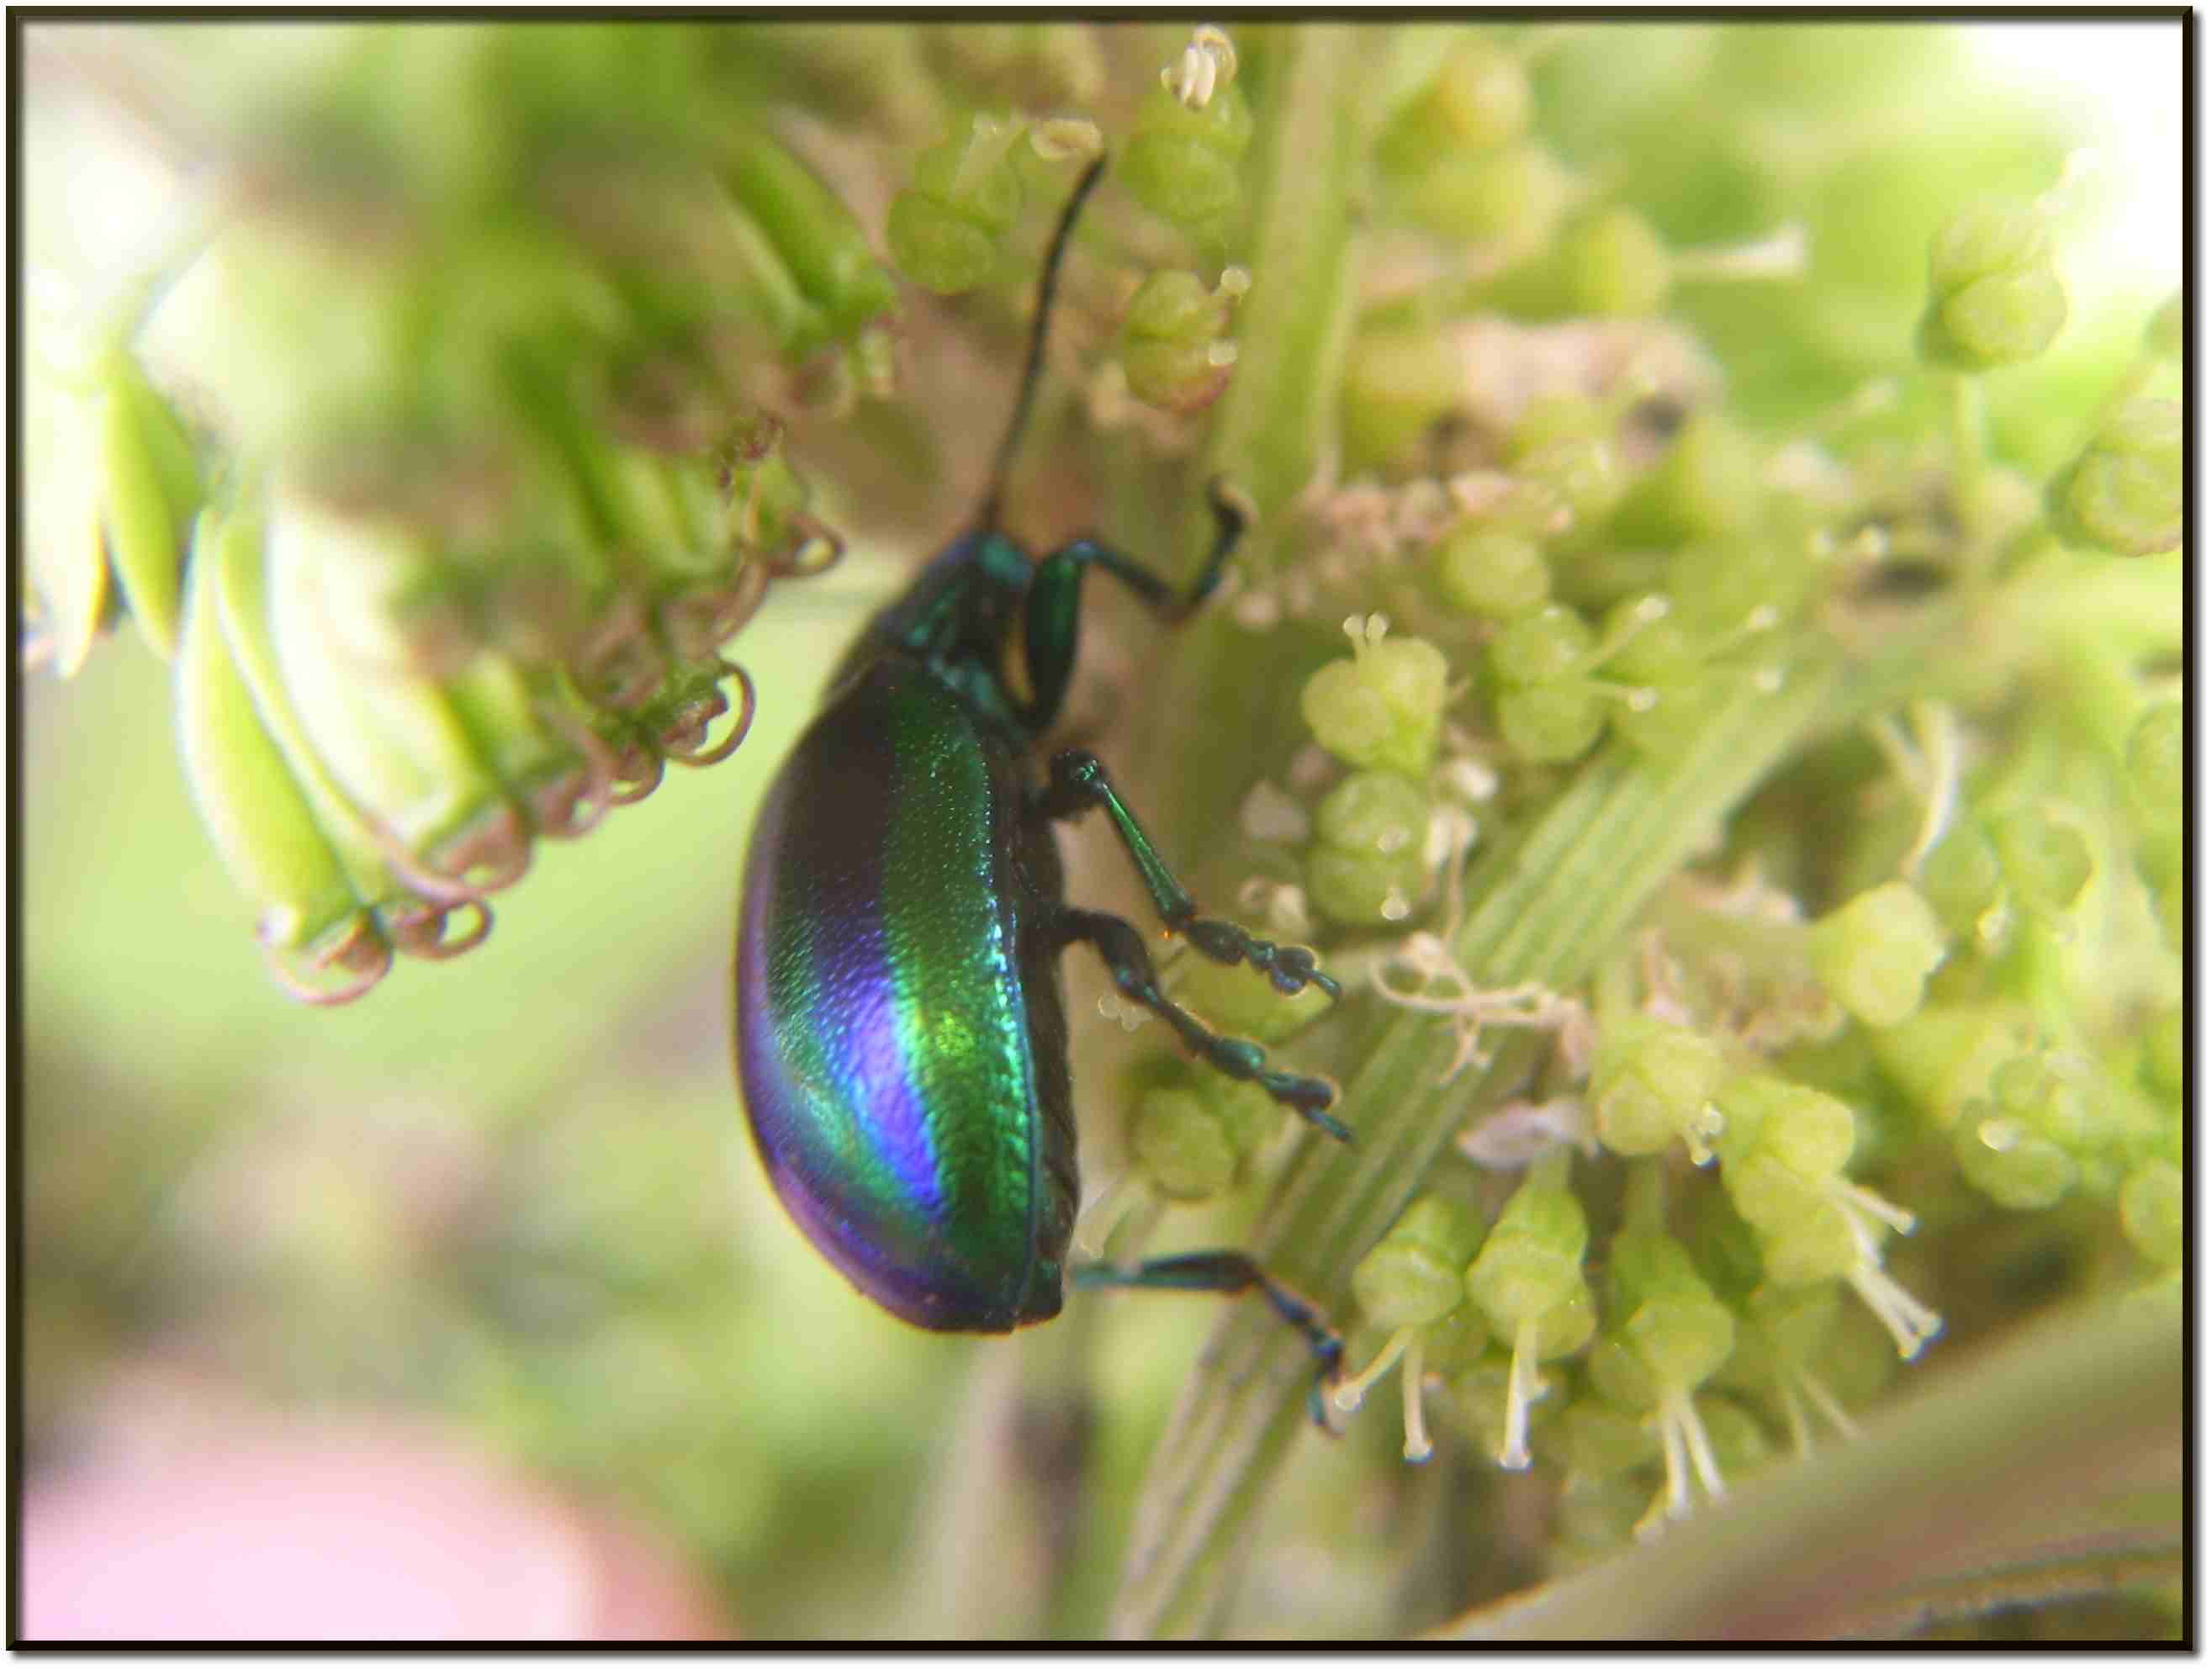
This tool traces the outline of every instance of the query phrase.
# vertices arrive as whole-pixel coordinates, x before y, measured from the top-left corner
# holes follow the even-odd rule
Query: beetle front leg
[[[1257,1084],[1283,1105],[1340,1141],[1351,1141],[1351,1130],[1324,1111],[1335,1101],[1336,1087],[1328,1080],[1267,1068],[1264,1048],[1252,1041],[1220,1035],[1170,999],[1161,987],[1142,934],[1127,920],[1103,913],[1065,907],[1058,920],[1060,944],[1088,943],[1098,951],[1121,995],[1165,1019],[1191,1052],[1232,1078]]]
[[[1310,1411],[1316,1424],[1330,1431],[1322,1394],[1339,1379],[1344,1341],[1311,1303],[1268,1276],[1249,1255],[1231,1251],[1212,1251],[1161,1257],[1129,1266],[1097,1261],[1071,1266],[1066,1275],[1071,1284],[1078,1288],[1203,1291],[1234,1296],[1258,1289],[1278,1315],[1301,1333],[1317,1363],[1317,1373],[1310,1396]]]
[[[1069,820],[1095,807],[1105,811],[1164,922],[1212,960],[1231,966],[1245,962],[1267,975],[1279,993],[1291,996],[1311,984],[1334,999],[1342,996],[1339,983],[1319,970],[1314,952],[1302,946],[1278,946],[1223,919],[1200,916],[1194,899],[1174,876],[1133,815],[1113,787],[1100,761],[1087,750],[1068,750],[1054,756],[1042,808],[1048,817]]]

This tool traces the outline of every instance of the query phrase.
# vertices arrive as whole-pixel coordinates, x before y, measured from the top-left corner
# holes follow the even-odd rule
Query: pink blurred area
[[[19,1626],[24,1643],[96,1640],[693,1640],[725,1638],[732,1632],[702,1580],[668,1546],[620,1515],[465,1448],[436,1429],[375,1415],[313,1418],[230,1412],[218,1420],[200,1417],[157,1433],[104,1421],[105,1437],[75,1463],[33,1479],[21,1499]]]

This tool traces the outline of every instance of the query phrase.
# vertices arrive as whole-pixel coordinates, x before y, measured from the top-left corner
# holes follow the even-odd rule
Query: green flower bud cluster
[[[1445,238],[1532,248],[1547,240],[1570,197],[1570,176],[1547,148],[1528,137],[1534,100],[1527,70],[1516,56],[1486,33],[1468,33],[1453,47],[1428,82],[1397,109],[1378,139],[1375,155],[1386,186],[1389,211],[1403,222]]]
[[[1405,1458],[1417,1462],[1427,1460],[1431,1450],[1422,1399],[1429,1373],[1455,1370],[1480,1359],[1486,1335],[1480,1323],[1466,1305],[1465,1271],[1483,1236],[1483,1221],[1473,1208],[1451,1197],[1427,1193],[1415,1198],[1386,1236],[1360,1260],[1352,1271],[1352,1287],[1364,1323],[1388,1336],[1367,1367],[1334,1387],[1331,1400],[1343,1412],[1358,1409],[1368,1391],[1395,1367],[1400,1368]]]
[[[1552,507],[1553,544],[1562,551],[1580,555],[1598,538],[1630,486],[1630,474],[1622,464],[1617,436],[1623,417],[1640,396],[1632,382],[1612,398],[1601,401],[1568,396],[1543,397],[1531,402],[1504,437],[1504,452],[1515,477],[1532,489],[1535,501]]]
[[[1666,598],[1644,596],[1616,608],[1601,638],[1594,635],[1577,612],[1565,604],[1550,604],[1511,622],[1492,640],[1486,653],[1497,726],[1507,745],[1523,758],[1534,762],[1563,762],[1577,757],[1596,744],[1613,708],[1649,707],[1656,698],[1650,689],[1595,676],[1668,611]]]
[[[1528,1466],[1527,1411],[1545,1389],[1536,1371],[1540,1363],[1571,1355],[1588,1344],[1595,1328],[1595,1305],[1583,1269],[1589,1230],[1581,1204],[1569,1186],[1569,1156],[1563,1150],[1537,1163],[1505,1207],[1466,1275],[1467,1295],[1495,1334],[1512,1351],[1505,1415],[1498,1460],[1502,1467],[1517,1469]]]
[[[1665,455],[1626,491],[1607,531],[1610,537],[1626,546],[1671,549],[1699,541],[1730,541],[1745,531],[1761,502],[1762,456],[1757,444],[1726,416],[1709,407],[1695,411],[1675,434]]]
[[[1759,242],[1727,247],[1673,250],[1648,217],[1634,207],[1618,203],[1586,209],[1571,215],[1557,235],[1524,259],[1476,288],[1484,304],[1521,319],[1534,321],[1568,319],[1649,319],[1664,313],[1681,282],[1788,279],[1802,276],[1806,263],[1802,232],[1794,226]]]
[[[205,498],[198,454],[176,411],[151,383],[129,349],[115,343],[99,355],[80,386],[42,367],[27,378],[29,425],[25,460],[42,489],[34,501],[28,556],[40,631],[58,672],[71,676],[82,665],[98,633],[118,609],[127,610],[149,647],[166,660],[177,648],[181,621],[183,577],[191,525]]]
[[[1387,621],[1378,615],[1348,620],[1345,628],[1354,648],[1352,659],[1329,662],[1310,677],[1300,693],[1300,710],[1321,746],[1356,769],[1389,771],[1416,780],[1425,778],[1436,757],[1438,732],[1448,694],[1449,665],[1442,651],[1421,638],[1387,636]]]
[[[1740,1306],[1736,1349],[1716,1380],[1750,1397],[1773,1400],[1800,1457],[1813,1452],[1812,1427],[1808,1405],[1846,1439],[1858,1436],[1858,1427],[1820,1372],[1823,1357],[1830,1354],[1840,1335],[1841,1299],[1832,1284],[1790,1287],[1767,1284],[1752,1289]]]
[[[1135,1172],[1160,1199],[1179,1202],[1211,1200],[1227,1194],[1249,1176],[1255,1155],[1280,1126],[1282,1109],[1260,1087],[1231,1082],[1200,1069],[1179,1057],[1162,1057],[1141,1069],[1129,1127],[1129,1145]]]
[[[2065,321],[2068,303],[2052,261],[2047,223],[2039,210],[2015,200],[1990,199],[1967,206],[1946,222],[1931,242],[1929,256],[1929,301],[1918,330],[1918,352],[1931,365],[1967,372],[1980,372],[2028,360],[2044,352]]]
[[[1419,1407],[1423,1376],[1431,1369],[1443,1375],[1455,1409],[1479,1417],[1481,1431],[1496,1435],[1498,1465],[1516,1471],[1528,1467],[1530,1411],[1547,1389],[1537,1373],[1539,1363],[1570,1356],[1587,1345],[1595,1327],[1595,1309],[1583,1269],[1589,1235],[1581,1205],[1568,1184],[1569,1154],[1557,1150],[1537,1163],[1486,1234],[1479,1214],[1454,1199],[1433,1194],[1419,1197],[1353,1269],[1352,1287],[1363,1320],[1388,1337],[1370,1365],[1340,1385],[1334,1398],[1340,1409],[1356,1410],[1367,1390],[1402,1358],[1407,1459],[1424,1460],[1430,1450]],[[1485,1346],[1494,1339],[1510,1357]]]
[[[1723,1084],[1716,1099],[1724,1124],[1714,1145],[1721,1163],[1721,1181],[1738,1214],[1752,1230],[1768,1280],[1784,1288],[1844,1279],[1890,1332],[1902,1357],[1914,1356],[1940,1329],[1940,1318],[1899,1288],[1882,1270],[1876,1224],[1902,1231],[1912,1227],[1912,1218],[1878,1196],[1850,1182],[1843,1171],[1856,1143],[1856,1122],[1849,1105],[1814,1088],[1763,1073],[1741,1073]]]
[[[1991,1076],[1989,1096],[1967,1103],[1953,1131],[1953,1147],[1966,1181],[2003,1206],[2023,1211],[2051,1206],[2073,1191],[2082,1177],[2076,1155],[2089,1145],[2093,1117],[2088,1103],[2090,1088],[2079,1075],[2039,1055],[2021,1055],[2006,1063]]]
[[[298,488],[248,494],[199,518],[186,581],[199,612],[177,677],[180,742],[197,803],[229,868],[258,908],[274,971],[295,996],[323,1003],[361,995],[388,969],[393,950],[442,958],[479,943],[491,923],[488,896],[522,877],[536,835],[579,836],[613,806],[650,793],[668,760],[700,767],[728,756],[751,718],[751,685],[717,651],[757,604],[771,573],[793,571],[811,548],[834,553],[797,507],[804,495],[768,431],[730,452],[720,489],[701,470],[635,450],[595,457],[592,479],[629,526],[663,525],[619,571],[572,559],[587,546],[544,552],[536,564],[471,564],[403,518],[351,515]],[[737,713],[722,740],[709,745],[709,730],[731,712],[730,680],[737,681]],[[449,933],[453,912],[466,911],[470,926]]]
[[[1809,936],[1809,954],[1820,980],[1844,1009],[1869,1026],[1894,1026],[1919,1008],[1927,979],[1947,955],[1944,931],[1931,907],[1909,884],[1895,881],[1861,894],[1814,925]]]
[[[892,261],[908,279],[939,295],[957,295],[974,289],[992,277],[1022,207],[1022,188],[1014,158],[1015,147],[1025,139],[1024,126],[1013,119],[975,115],[964,127],[922,153],[916,161],[913,183],[892,202],[885,234]]]
[[[1665,1464],[1665,1483],[1636,1531],[1641,1536],[1655,1533],[1664,1517],[1680,1519],[1689,1513],[1692,1470],[1713,1499],[1724,1494],[1723,1472],[1711,1434],[1692,1396],[1723,1366],[1735,1346],[1735,1318],[1697,1272],[1686,1248],[1653,1224],[1632,1224],[1614,1238],[1609,1255],[1608,1326],[1589,1359],[1589,1381],[1599,1395],[1620,1409],[1656,1418]]]
[[[1328,792],[1316,810],[1313,842],[1304,856],[1308,900],[1324,917],[1348,926],[1379,926],[1405,921],[1427,890],[1426,846],[1431,813],[1430,796],[1416,780],[1391,771],[1362,771],[1349,776]]]
[[[1149,275],[1133,297],[1122,326],[1119,357],[1131,392],[1146,403],[1176,413],[1194,413],[1212,404],[1226,386],[1236,361],[1236,346],[1226,339],[1229,313],[1243,288],[1224,274],[1224,283],[1210,292],[1193,273],[1167,270]]]
[[[1438,591],[1451,607],[1468,614],[1498,620],[1510,620],[1542,608],[1550,598],[1551,571],[1540,541],[1532,536],[1487,522],[1468,518],[1446,534],[1435,556],[1435,575]]]
[[[776,297],[776,349],[787,360],[800,359],[836,344],[860,345],[895,308],[896,287],[841,199],[782,146],[763,136],[749,134],[727,148],[721,177],[734,206],[757,227],[773,258],[750,267],[763,295]],[[757,252],[759,242],[747,238],[746,247]]]
[[[1243,163],[1255,130],[1252,112],[1236,81],[1236,54],[1226,36],[1209,27],[1201,27],[1177,62],[1162,71],[1162,85],[1146,94],[1122,150],[1120,178],[1140,204],[1188,234],[1219,235],[1243,197]]]
[[[2185,718],[2179,702],[2164,702],[2148,708],[2129,734],[2124,764],[2136,811],[2136,865],[2151,895],[2166,945],[2179,952],[2185,944],[2186,868]]]
[[[2123,1183],[2179,1162],[2183,1150],[2179,1097],[2162,1101],[2155,1073],[2148,1088],[2132,1083],[2124,1073],[2102,1073],[2086,1058],[2044,1048],[2017,1054],[1991,1072],[1984,1096],[1968,1101],[1950,1134],[1961,1173],[1972,1185],[2008,1210],[2032,1211],[2051,1206],[2076,1192],[2101,1200],[2122,1193],[2122,1224],[2148,1256],[2165,1263],[2155,1235],[2147,1241],[2131,1226]]]
[[[1413,455],[1423,434],[1458,405],[1465,380],[1454,355],[1440,351],[1433,331],[1382,326],[1359,331],[1348,348],[1342,364],[1341,437],[1347,468],[1397,467]]]
[[[2172,550],[2181,544],[2184,501],[2184,430],[2182,405],[2176,400],[2140,398],[2128,400],[2105,419],[2080,456],[2051,479],[2045,498],[2051,528],[2069,544],[2138,557]]]
[[[224,854],[255,899],[288,983],[322,998],[363,990],[397,949],[444,954],[483,937],[485,895],[523,872],[535,834],[580,834],[611,805],[650,791],[668,757],[702,765],[725,756],[750,716],[751,692],[718,651],[758,604],[768,580],[835,556],[756,396],[766,373],[872,376],[896,288],[843,203],[780,143],[741,121],[704,121],[719,59],[689,30],[655,36],[649,66],[590,29],[347,32],[313,76],[242,93],[216,120],[230,140],[211,152],[257,182],[189,261],[154,276],[148,319],[193,395],[198,450],[127,350],[97,356],[85,392],[40,378],[41,434],[61,450],[86,495],[34,559],[60,664],[72,670],[118,598],[162,653],[178,642],[185,594],[209,598],[178,693],[189,774]],[[350,173],[280,136],[326,118],[360,147]],[[576,146],[565,121],[574,104],[622,111],[637,130]],[[678,77],[680,96],[600,100],[634,74]],[[191,536],[206,479],[228,479],[223,502]],[[472,89],[450,112],[426,93],[460,78]],[[222,572],[189,575],[186,554],[216,554]],[[708,729],[736,708],[730,740],[709,747]],[[447,914],[465,907],[475,927],[448,937]]]
[[[2045,920],[2069,911],[2088,882],[2094,865],[2088,845],[2079,829],[2035,806],[2021,806],[1962,819],[1930,853],[1922,867],[1921,890],[1944,928],[1987,954],[2008,944],[2013,925],[2021,915]]]
[[[1630,1011],[1604,1019],[1589,1080],[1589,1097],[1600,1142],[1617,1154],[1633,1158],[1662,1153],[1680,1139],[1695,1164],[1707,1164],[1712,1157],[1711,1142],[1725,1124],[1712,1101],[1726,1074],[1727,1064],[1722,1047],[1694,1029]]]

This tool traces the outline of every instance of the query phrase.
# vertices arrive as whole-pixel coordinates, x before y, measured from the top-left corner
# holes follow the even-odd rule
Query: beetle
[[[1208,958],[1255,968],[1286,996],[1310,986],[1341,996],[1306,948],[1277,945],[1197,909],[1092,754],[1075,748],[1054,754],[1040,780],[1035,759],[1060,710],[1076,653],[1083,576],[1103,570],[1170,622],[1189,616],[1215,587],[1245,520],[1218,483],[1208,489],[1218,531],[1203,574],[1181,594],[1117,550],[1079,538],[1036,561],[997,527],[1000,485],[1022,433],[1041,367],[1056,277],[1076,216],[1105,167],[1098,158],[1075,186],[1048,246],[1023,376],[990,486],[973,524],[870,622],[836,671],[821,710],[779,771],[759,811],[744,875],[735,973],[735,1049],[750,1127],[769,1179],[797,1225],[860,1291],[904,1321],[936,1331],[1004,1333],[1057,1315],[1066,1284],[1259,1292],[1310,1344],[1324,1381],[1337,1370],[1341,1343],[1315,1308],[1237,1252],[1200,1252],[1125,1266],[1066,1260],[1079,1199],[1060,953],[1079,942],[1098,952],[1122,996],[1164,1018],[1192,1053],[1345,1140],[1328,1081],[1268,1068],[1260,1045],[1218,1034],[1164,993],[1139,928],[1121,918],[1068,904],[1052,825],[1097,810],[1106,815],[1166,926]],[[1028,688],[1018,690],[1003,671],[1018,646]]]

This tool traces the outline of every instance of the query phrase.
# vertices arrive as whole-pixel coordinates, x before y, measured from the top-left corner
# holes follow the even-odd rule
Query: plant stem
[[[1732,1495],[1728,1509],[1567,1579],[1468,1614],[1436,1633],[1447,1640],[1817,1638],[1893,1618],[1909,1625],[1933,1590],[1970,1588],[1967,1572],[1944,1564],[1962,1546],[1996,1536],[2017,1551],[2033,1538],[2051,1555],[2089,1519],[2106,1551],[2074,1552],[2072,1579],[2053,1571],[2040,1588],[2028,1577],[2012,1586],[1979,1561],[1985,1606],[2077,1592],[2101,1562],[2106,1579],[2159,1575],[2157,1539],[2112,1530],[2109,1504],[2115,1493],[2145,1485],[2180,1489],[2184,1388],[2180,1309],[2151,1296],[2049,1318],[1910,1400],[1869,1418],[1864,1440],[1757,1480]]]

